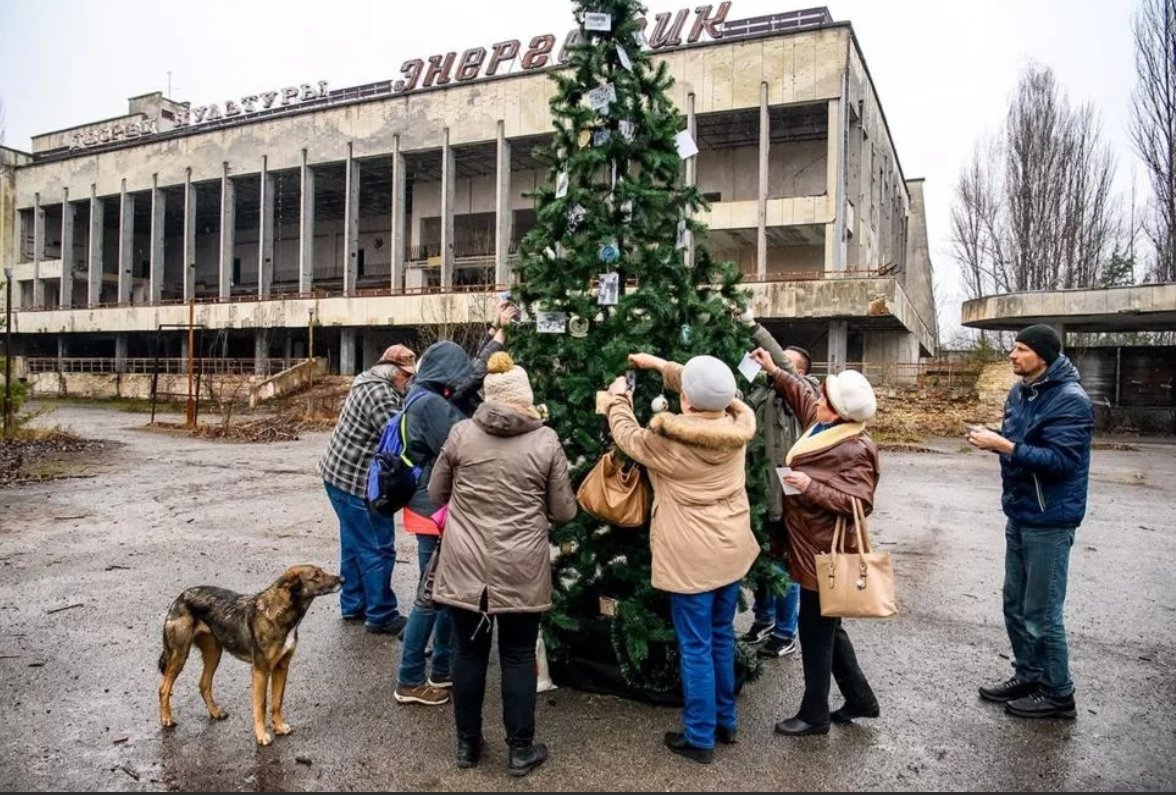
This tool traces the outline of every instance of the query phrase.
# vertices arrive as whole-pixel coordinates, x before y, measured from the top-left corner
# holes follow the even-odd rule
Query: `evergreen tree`
[[[536,395],[549,409],[551,426],[560,433],[577,483],[610,446],[606,421],[595,413],[594,394],[627,369],[627,355],[641,350],[680,362],[706,352],[735,366],[749,348],[749,334],[731,315],[746,305],[738,270],[730,263],[714,263],[700,244],[690,265],[687,254],[690,235],[700,242],[706,230],[690,217],[706,206],[698,189],[683,182],[683,160],[675,141],[687,122],[666,95],[673,82],[664,63],[655,64],[644,48],[637,17],[646,10],[635,0],[575,0],[583,41],[571,49],[569,69],[552,73],[558,90],[551,102],[555,138],[535,155],[547,167],[548,186],[536,191],[537,225],[522,242],[513,299],[522,308],[524,322],[512,337],[512,352],[530,371]],[[583,512],[573,523],[552,532],[560,553],[555,563],[556,595],[547,626],[548,652],[555,668],[593,642],[586,628],[605,614],[613,652],[632,694],[656,697],[678,693],[678,662],[666,595],[651,588],[648,529],[608,528]],[[659,376],[650,373],[638,381],[634,402],[640,419],[647,422],[663,390]],[[758,537],[763,495],[762,466],[749,454],[749,481]],[[740,657],[752,669],[754,654]]]

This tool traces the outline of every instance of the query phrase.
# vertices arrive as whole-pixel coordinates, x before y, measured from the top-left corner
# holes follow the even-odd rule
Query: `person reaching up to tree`
[[[664,412],[655,416],[646,430],[635,419],[627,378],[620,377],[597,400],[598,411],[607,416],[613,439],[622,452],[647,468],[656,497],[650,529],[653,587],[670,593],[672,619],[678,643],[684,701],[683,732],[666,732],[665,743],[673,752],[702,763],[712,762],[716,740],[730,745],[736,737],[734,620],[740,585],[760,551],[751,528],[745,473],[746,446],[756,433],[755,418],[750,408],[736,398],[736,379],[728,366],[712,356],[694,356],[684,366],[642,353],[629,356],[631,366],[660,372],[667,388],[680,394],[681,414]]]

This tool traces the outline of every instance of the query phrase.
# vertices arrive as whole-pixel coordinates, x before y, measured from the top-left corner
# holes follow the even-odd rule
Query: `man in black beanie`
[[[973,426],[966,437],[973,446],[999,454],[1002,477],[1002,505],[1007,518],[1005,577],[1003,593],[1005,623],[1014,655],[1014,675],[1003,682],[979,688],[982,699],[1005,704],[1006,713],[1025,718],[1076,718],[1074,686],[1070,676],[1063,610],[1068,578],[1069,556],[1076,530],[1085,515],[1094,420],[1091,402],[1079,383],[1079,372],[1061,351],[1063,341],[1055,330],[1039,323],[1020,331],[1009,357],[1015,373],[1021,377],[1007,398],[1001,433]]]

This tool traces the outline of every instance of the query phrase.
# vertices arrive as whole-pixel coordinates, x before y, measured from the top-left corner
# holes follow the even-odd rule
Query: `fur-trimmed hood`
[[[727,451],[745,446],[753,439],[756,431],[756,423],[753,411],[741,401],[735,399],[727,410],[720,412],[696,412],[684,415],[671,413],[662,413],[653,417],[649,427],[653,432],[689,446],[718,451]]]

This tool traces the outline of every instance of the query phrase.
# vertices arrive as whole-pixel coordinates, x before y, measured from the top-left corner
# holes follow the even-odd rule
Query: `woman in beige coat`
[[[613,438],[623,452],[646,467],[655,490],[650,535],[653,587],[670,592],[672,615],[678,642],[684,695],[683,732],[667,732],[665,742],[672,751],[705,764],[711,761],[716,740],[732,744],[736,736],[734,619],[740,584],[760,551],[750,526],[750,509],[745,486],[745,448],[756,432],[753,411],[735,397],[736,383],[729,366],[710,356],[693,357],[684,367],[646,354],[631,355],[631,365],[660,372],[667,388],[679,392],[682,414],[664,413],[656,415],[647,430],[638,426],[626,380],[620,377],[598,400],[598,409],[608,416]]]
[[[428,486],[431,499],[449,507],[435,579],[434,601],[451,607],[455,653],[452,672],[458,767],[475,766],[482,751],[482,710],[493,626],[497,624],[502,683],[503,714],[509,748],[509,773],[524,776],[547,759],[547,746],[534,742],[536,690],[535,652],[541,615],[551,607],[552,582],[548,534],[551,523],[569,522],[576,514],[576,500],[569,481],[568,464],[557,434],[540,420],[526,372],[503,351],[490,356],[484,386],[486,400],[471,419],[455,425],[438,458]]]

